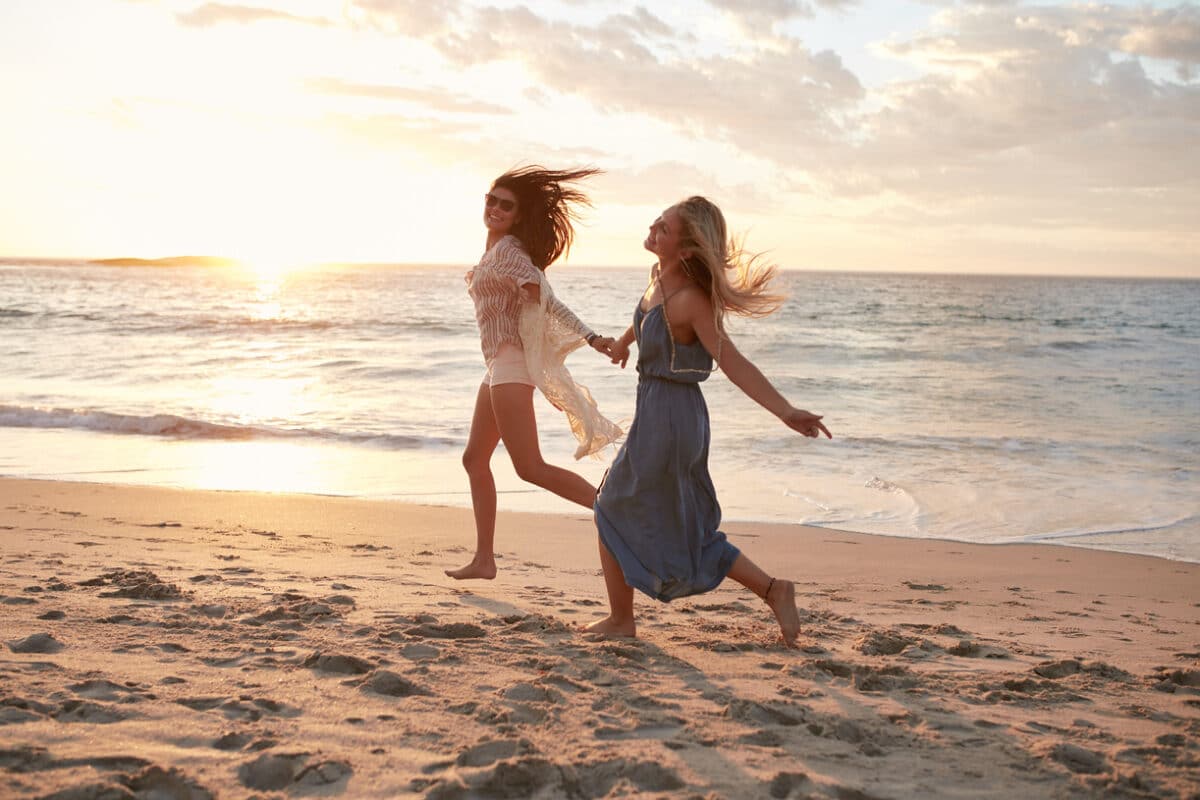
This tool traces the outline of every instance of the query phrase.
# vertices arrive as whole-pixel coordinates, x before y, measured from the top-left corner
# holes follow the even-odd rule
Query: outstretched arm
[[[722,334],[716,326],[710,301],[698,291],[685,291],[680,293],[672,311],[674,319],[691,326],[709,354],[719,354],[719,366],[733,383],[749,397],[779,418],[788,426],[805,436],[816,437],[822,432],[830,439],[831,433],[821,421],[822,416],[792,406],[751,361],[741,354],[729,337]]]

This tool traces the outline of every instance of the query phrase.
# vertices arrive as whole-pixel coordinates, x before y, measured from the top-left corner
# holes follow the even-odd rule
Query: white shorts
[[[487,371],[484,377],[484,383],[492,387],[504,384],[522,384],[530,386],[535,385],[530,376],[526,364],[523,349],[511,343],[502,343],[499,347],[497,353],[487,364]]]

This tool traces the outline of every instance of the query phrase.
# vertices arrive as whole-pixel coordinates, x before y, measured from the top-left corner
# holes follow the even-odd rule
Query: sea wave
[[[93,409],[45,408],[21,406],[0,405],[0,427],[85,430],[113,434],[138,435],[180,439],[234,441],[265,439],[306,439],[374,446],[385,449],[406,450],[431,447],[440,448],[462,445],[461,439],[445,436],[423,436],[283,427],[224,423],[195,419],[172,414],[136,415]]]

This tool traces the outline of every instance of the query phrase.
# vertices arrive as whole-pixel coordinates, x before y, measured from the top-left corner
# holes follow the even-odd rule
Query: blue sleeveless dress
[[[711,590],[722,582],[740,552],[718,528],[722,515],[708,469],[710,432],[708,410],[699,385],[712,371],[713,360],[699,341],[686,345],[674,343],[662,303],[643,312],[640,301],[634,313],[634,329],[638,346],[638,381],[635,416],[623,443],[598,492],[593,511],[601,541],[620,564],[627,584],[662,602]]]

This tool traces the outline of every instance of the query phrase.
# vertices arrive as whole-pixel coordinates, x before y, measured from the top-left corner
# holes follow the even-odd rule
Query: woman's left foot
[[[584,627],[586,633],[593,634],[603,638],[636,638],[636,625],[633,619],[623,622],[615,620],[610,616]]]
[[[795,588],[793,582],[776,578],[772,583],[765,599],[780,626],[781,634],[787,647],[795,647],[796,639],[799,633],[801,624],[795,601]]]
[[[484,579],[489,580],[494,579],[497,573],[496,565],[494,560],[487,562],[479,562],[475,560],[465,566],[455,570],[443,570],[447,576],[460,580],[467,579]]]

